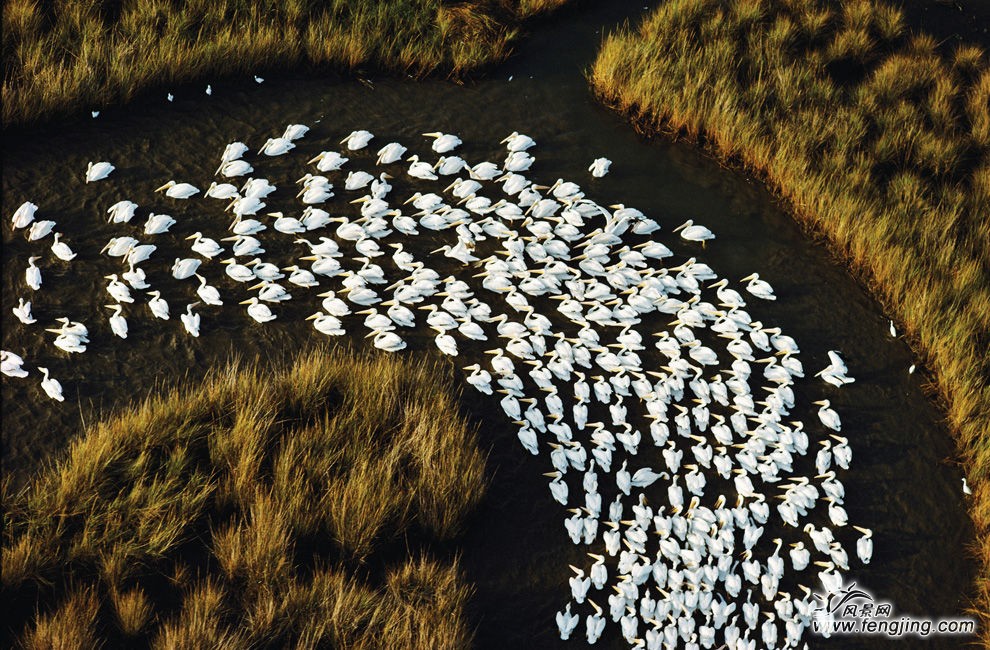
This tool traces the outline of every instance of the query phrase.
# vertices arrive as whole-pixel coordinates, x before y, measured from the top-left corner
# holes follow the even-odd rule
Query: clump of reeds
[[[467,0],[456,3],[433,0],[390,1],[348,0],[327,3],[316,0],[224,2],[211,0],[120,2],[105,0],[3,0],[3,124],[24,123],[75,110],[91,109],[126,101],[147,88],[227,75],[262,72],[273,67],[287,68],[306,63],[341,71],[353,71],[365,67],[420,76],[440,71],[455,77],[505,59],[519,36],[522,20],[557,7],[567,0]]]
[[[452,538],[485,492],[484,461],[475,432],[459,411],[448,371],[431,363],[321,350],[305,355],[281,371],[265,372],[255,367],[233,367],[213,374],[198,387],[163,394],[92,426],[73,442],[65,457],[37,476],[21,494],[4,496],[3,573],[0,582],[5,601],[13,604],[4,628],[26,647],[94,648],[101,644],[164,647],[371,646],[386,638],[392,648],[464,647],[471,635],[462,611],[471,590],[461,577],[456,559],[441,561],[422,554],[394,565],[382,559],[406,543],[421,548]]]
[[[990,72],[984,52],[971,45],[941,48],[930,36],[908,34],[900,10],[874,0],[855,0],[835,10],[820,0],[789,0],[773,4],[750,0],[669,0],[637,27],[624,28],[606,38],[589,78],[601,99],[628,115],[646,132],[666,131],[699,139],[716,155],[746,165],[789,201],[799,219],[828,237],[899,322],[936,378],[972,489],[971,514],[977,529],[977,556],[982,565],[977,605],[985,641],[990,645],[990,353]]]

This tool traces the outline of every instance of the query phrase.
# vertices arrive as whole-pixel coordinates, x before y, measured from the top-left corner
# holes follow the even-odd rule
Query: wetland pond
[[[954,443],[939,411],[924,392],[925,373],[907,374],[915,360],[904,340],[891,337],[881,308],[820,243],[812,241],[761,186],[739,173],[724,169],[688,145],[641,138],[626,121],[594,101],[583,75],[605,30],[644,11],[641,3],[602,3],[608,7],[583,6],[537,26],[514,58],[482,80],[465,84],[372,77],[367,84],[310,74],[268,73],[264,83],[216,81],[208,98],[200,85],[172,89],[176,101],[167,103],[163,91],[90,119],[59,123],[6,137],[3,176],[3,348],[21,354],[31,368],[45,364],[66,389],[64,404],[45,398],[35,372],[26,380],[3,378],[3,469],[21,480],[64,447],[81,425],[163,388],[195,380],[232,357],[278,361],[325,340],[304,318],[318,309],[317,290],[292,290],[300,296],[279,307],[277,321],[261,326],[247,318],[216,258],[200,271],[229,298],[222,308],[201,306],[202,335],[194,340],[182,330],[177,316],[195,297],[195,282],[173,280],[166,269],[174,258],[190,256],[186,236],[198,231],[219,239],[230,224],[211,199],[177,202],[153,191],[170,178],[207,188],[225,144],[236,139],[249,143],[256,173],[292,190],[270,196],[267,210],[292,210],[295,183],[308,160],[357,128],[376,134],[371,147],[351,154],[348,168],[375,172],[374,150],[394,139],[420,155],[431,154],[425,131],[455,133],[465,142],[456,152],[470,162],[502,159],[501,139],[514,130],[534,137],[536,163],[526,175],[546,186],[561,178],[578,182],[592,201],[637,207],[662,226],[654,236],[674,251],[673,264],[695,256],[733,283],[755,271],[775,288],[776,302],[749,300],[748,311],[767,326],[779,326],[800,343],[806,377],[794,386],[801,408],[793,414],[823,436],[811,401],[828,398],[839,413],[854,453],[851,469],[842,474],[850,522],[873,529],[876,553],[867,567],[853,560],[848,577],[908,614],[959,617],[967,603],[974,570],[964,548],[973,536],[953,459]],[[468,579],[476,588],[472,614],[480,648],[583,646],[583,622],[569,644],[559,642],[553,614],[568,601],[568,563],[586,567],[585,547],[572,545],[562,525],[563,509],[553,501],[541,473],[551,470],[545,457],[526,454],[497,402],[465,387],[464,407],[481,426],[482,442],[489,450],[490,492],[457,544]],[[172,302],[172,320],[153,320],[140,301],[126,310],[131,334],[124,342],[109,333],[105,274],[119,272],[120,262],[97,254],[108,239],[125,231],[105,220],[108,206],[127,198],[141,206],[135,226],[151,211],[171,214],[178,223],[153,241],[160,248],[146,267],[150,283]],[[12,233],[8,216],[28,199],[40,205],[39,218],[51,218],[79,256],[69,265],[44,252],[42,290],[30,296],[22,275],[29,256],[51,242],[26,242],[22,232]],[[92,341],[87,352],[70,356],[54,348],[43,330],[64,315],[89,325]],[[826,641],[806,633],[809,647],[962,647],[966,639],[947,637],[924,641],[862,638]],[[263,159],[254,153],[267,137],[277,137],[290,122],[312,128],[290,155]],[[837,390],[812,375],[828,364],[827,350],[840,349],[856,382]],[[670,231],[689,218],[710,228],[717,237],[703,246],[683,241]],[[405,245],[419,259],[451,239],[450,233],[424,234]],[[83,183],[87,161],[110,160],[118,169],[104,182]],[[360,316],[351,315],[340,343],[369,348]],[[10,314],[19,297],[32,298],[38,325],[23,327]],[[456,366],[484,361],[491,343],[464,343]],[[432,334],[409,334],[406,354],[437,354]],[[452,273],[480,288],[455,261],[432,255],[429,263],[444,277]],[[397,166],[390,170],[398,197],[419,186]],[[614,161],[609,175],[594,180],[586,168],[599,155]],[[612,623],[598,646],[628,647]],[[334,207],[345,211],[342,178],[332,177],[338,194]],[[292,247],[269,247],[287,266]],[[400,278],[387,255],[376,261]],[[663,328],[672,317],[661,314],[654,328]],[[767,533],[757,549],[772,550]],[[134,226],[126,233],[144,239]]]

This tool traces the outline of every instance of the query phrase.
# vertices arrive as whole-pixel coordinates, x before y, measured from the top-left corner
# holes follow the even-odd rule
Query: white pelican
[[[830,401],[826,399],[827,400],[817,401],[813,403],[822,407],[817,412],[822,423],[827,427],[836,431],[841,431],[841,422],[839,416],[836,411],[830,408]]]
[[[524,151],[516,151],[509,154],[505,160],[503,167],[505,171],[514,173],[529,170],[535,160],[535,158]]]
[[[228,178],[233,178],[246,175],[255,171],[252,165],[246,161],[242,160],[233,160],[222,164],[220,168],[218,168],[217,173],[221,173]]]
[[[707,228],[703,226],[694,224],[693,220],[689,219],[679,226],[673,229],[673,232],[681,231],[680,236],[687,241],[704,242],[715,238],[715,235]]]
[[[150,309],[155,317],[164,320],[169,320],[169,305],[161,296],[161,292],[156,290],[148,293],[151,297],[148,303]]]
[[[242,301],[238,304],[248,305],[247,312],[252,319],[259,323],[265,323],[276,319],[277,317],[270,309],[267,305],[260,303],[258,297],[253,297],[247,300]]]
[[[864,564],[869,564],[872,558],[873,551],[872,530],[853,525],[854,529],[863,534],[863,536],[857,540],[857,554],[860,560]]]
[[[224,249],[213,239],[204,237],[201,232],[197,232],[185,238],[187,240],[195,240],[190,249],[208,259],[218,256]]]
[[[227,183],[220,183],[212,182],[205,193],[205,196],[222,200],[231,200],[239,197],[240,195],[238,190],[234,185]]]
[[[258,211],[265,207],[265,203],[256,196],[240,196],[235,199],[226,207],[225,211],[229,210],[233,210],[235,217],[241,217],[255,215]]]
[[[749,281],[745,288],[748,292],[757,297],[766,300],[776,300],[772,286],[768,283],[759,279],[759,273],[754,273],[741,279],[741,281]]]
[[[50,234],[56,224],[51,220],[43,220],[39,221],[36,221],[30,225],[27,237],[28,241],[35,241],[43,238]]]
[[[339,152],[333,151],[323,151],[315,157],[307,162],[308,164],[317,163],[317,170],[325,172],[339,170],[349,159],[342,156]]]
[[[536,142],[529,136],[513,131],[510,135],[503,139],[499,144],[506,144],[506,149],[511,152],[523,151],[536,145]]]
[[[320,332],[328,336],[340,336],[346,333],[340,321],[337,317],[320,312],[316,312],[305,319],[312,320],[315,329]]]
[[[374,337],[373,342],[374,346],[385,351],[393,352],[401,350],[406,347],[406,342],[393,332],[381,331],[372,331],[367,336]]]
[[[25,282],[31,289],[36,291],[40,289],[42,285],[42,275],[40,269],[35,264],[36,261],[42,259],[38,256],[31,256],[28,260],[28,266],[25,271]]]
[[[462,144],[461,139],[455,135],[451,134],[445,134],[441,132],[429,132],[422,135],[434,138],[431,148],[438,153],[445,153],[453,150]]]
[[[64,401],[62,387],[59,381],[49,376],[49,370],[44,367],[39,367],[38,370],[43,373],[44,377],[41,383],[41,386],[47,395],[51,398],[60,402]]]
[[[200,285],[197,289],[197,294],[205,304],[210,305],[219,306],[223,304],[218,289],[212,285],[208,285],[206,278],[196,273],[195,277],[200,281]]]
[[[435,163],[434,168],[439,175],[451,175],[456,174],[468,166],[464,159],[457,156],[441,156],[439,160]]]
[[[107,177],[116,167],[107,161],[94,163],[90,161],[87,166],[86,177],[86,183],[103,179]]]
[[[298,234],[307,231],[306,227],[298,218],[284,216],[282,212],[274,212],[267,215],[277,218],[273,224],[273,228],[279,232],[286,234]]]
[[[308,131],[310,130],[308,126],[301,124],[289,124],[286,128],[282,136],[283,138],[291,140],[298,140],[305,136]]]
[[[263,199],[278,189],[265,178],[249,178],[244,184],[241,189],[244,198],[247,199],[253,197],[259,199]],[[241,214],[254,214],[245,212],[243,208],[239,210]],[[234,213],[238,213],[237,209]]]
[[[110,216],[108,223],[128,223],[135,215],[138,205],[132,201],[126,200],[122,200],[111,206],[107,211]]]
[[[249,148],[244,142],[236,141],[231,143],[227,144],[221,157],[220,167],[222,168],[224,164],[241,158],[245,153],[249,152]],[[215,174],[220,172],[219,167]]]
[[[234,235],[234,236],[220,239],[223,241],[231,241],[235,242],[232,248],[232,255],[236,257],[260,255],[266,251],[261,245],[261,241],[256,238],[249,235]]]
[[[503,171],[495,164],[487,161],[485,161],[475,165],[469,169],[469,174],[470,178],[480,181],[491,181]]]
[[[131,287],[137,290],[141,290],[149,288],[149,285],[146,280],[146,275],[143,269],[137,267],[132,263],[130,262],[128,270],[123,272],[121,276]]]
[[[251,290],[260,289],[258,297],[261,301],[269,302],[280,302],[290,300],[292,296],[282,285],[270,281],[265,280],[248,288]]]
[[[38,208],[38,206],[28,201],[26,201],[19,206],[12,216],[12,224],[15,229],[25,228],[34,220],[34,216]]]
[[[172,276],[178,280],[183,280],[195,275],[198,269],[201,264],[200,260],[193,258],[176,258],[171,270]]]
[[[19,298],[17,307],[12,308],[12,312],[22,324],[32,324],[36,322],[36,320],[33,316],[31,310],[31,301],[26,301],[22,298]]]
[[[117,274],[112,274],[104,277],[110,280],[105,290],[119,303],[121,302],[133,304],[134,300],[130,293],[129,287],[118,279]]]
[[[113,315],[109,317],[110,326],[113,333],[120,338],[126,339],[128,334],[128,327],[126,319],[122,315],[122,306],[118,304],[114,305],[106,305],[104,306],[114,311]]]
[[[169,181],[154,191],[156,192],[165,191],[165,195],[171,198],[178,199],[187,199],[201,191],[194,186],[188,183],[178,183],[173,180]]]
[[[186,312],[180,315],[181,322],[188,333],[194,337],[199,337],[200,331],[200,326],[201,318],[199,314],[192,311],[194,307],[200,304],[198,301],[187,305]]]
[[[124,258],[124,263],[131,265],[135,265],[147,260],[154,252],[157,248],[157,246],[152,244],[137,244],[130,248]]]
[[[346,178],[344,186],[346,190],[350,190],[352,191],[366,187],[375,177],[365,171],[351,171]]]
[[[590,167],[588,169],[592,174],[593,177],[598,178],[604,177],[608,172],[612,161],[607,158],[601,157],[594,160]]]
[[[247,266],[237,263],[236,258],[228,258],[220,262],[226,266],[225,271],[226,275],[237,282],[247,282],[257,279],[253,271]]]
[[[377,153],[377,157],[376,164],[380,165],[391,164],[400,160],[407,150],[406,147],[397,142],[391,142],[380,149]]]
[[[24,377],[28,375],[28,371],[24,370],[22,366],[24,362],[23,358],[15,353],[3,349],[0,353],[0,371],[3,375],[13,377]]]
[[[295,144],[289,139],[280,137],[281,138],[269,138],[259,150],[259,153],[269,156],[278,156],[287,153],[292,149],[295,148]]]
[[[167,232],[177,221],[169,215],[165,214],[158,214],[150,213],[146,222],[143,233],[147,235],[161,234]]]
[[[561,640],[568,640],[571,634],[576,628],[581,618],[576,614],[571,613],[571,604],[567,603],[564,611],[558,611],[556,615],[556,621]]]
[[[438,178],[432,166],[425,162],[420,161],[416,154],[405,160],[411,163],[407,171],[409,176],[423,180],[437,180]]]
[[[348,150],[358,150],[366,147],[373,138],[373,134],[366,130],[354,130],[346,137],[340,141],[340,144],[346,144]]]

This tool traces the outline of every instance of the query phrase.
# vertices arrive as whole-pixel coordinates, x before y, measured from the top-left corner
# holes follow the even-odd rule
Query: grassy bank
[[[440,0],[341,0],[330,4],[313,0],[190,0],[179,3],[168,0],[3,0],[3,122],[7,125],[36,121],[72,111],[88,110],[126,101],[148,88],[200,80],[207,81],[222,75],[255,73],[307,63],[328,69],[352,71],[365,66],[418,76],[440,71],[456,76],[504,60],[520,33],[520,21],[555,8],[567,0],[468,0],[454,4]]]
[[[900,11],[871,0],[857,0],[838,7],[813,0],[762,1],[670,0],[638,26],[622,30],[606,39],[590,74],[592,86],[604,101],[626,114],[646,132],[668,132],[698,140],[723,160],[751,169],[790,202],[799,220],[827,237],[887,307],[935,375],[972,489],[971,513],[977,529],[978,558],[983,567],[977,602],[985,641],[990,641],[990,354],[990,79],[986,56],[979,48],[963,45],[944,50],[929,36],[907,33]]]
[[[212,375],[201,386],[160,396],[91,427],[72,444],[64,458],[37,476],[24,493],[4,496],[2,590],[7,609],[0,637],[28,648],[167,647],[378,647],[461,648],[471,640],[463,609],[470,592],[456,561],[432,559],[429,549],[453,537],[485,491],[484,462],[474,431],[459,413],[448,373],[430,364],[318,350],[277,374],[236,367]]]

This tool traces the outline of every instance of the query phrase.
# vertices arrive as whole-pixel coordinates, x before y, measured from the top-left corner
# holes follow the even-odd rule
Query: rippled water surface
[[[234,302],[242,297],[213,260],[201,270],[226,296],[224,308],[202,308],[202,336],[195,340],[182,331],[177,314],[195,299],[195,283],[173,281],[167,268],[175,257],[189,255],[185,236],[199,230],[219,238],[230,223],[214,200],[174,201],[152,191],[172,178],[206,189],[225,143],[241,139],[256,148],[294,122],[313,128],[291,155],[276,158],[248,157],[278,187],[290,186],[306,170],[305,161],[359,127],[376,133],[371,147],[352,156],[348,168],[374,171],[374,150],[393,139],[431,156],[423,131],[456,132],[466,143],[458,153],[471,162],[502,159],[501,138],[516,129],[536,138],[536,163],[528,176],[548,185],[559,177],[579,182],[591,198],[604,204],[620,202],[639,208],[662,224],[657,236],[681,259],[695,255],[733,282],[755,270],[776,288],[777,302],[751,301],[748,310],[767,325],[779,325],[800,343],[807,376],[827,365],[826,350],[841,349],[856,383],[839,390],[809,379],[794,387],[802,404],[827,396],[840,413],[854,452],[852,469],[844,475],[850,521],[873,528],[876,552],[869,567],[854,565],[850,577],[906,612],[932,616],[961,613],[972,575],[964,548],[971,535],[952,458],[954,447],[942,418],[924,392],[925,373],[907,374],[914,360],[905,342],[889,337],[887,316],[820,245],[808,239],[770,196],[743,175],[723,169],[688,146],[639,138],[624,120],[595,103],[582,76],[605,29],[643,10],[635,3],[605,3],[609,7],[580,9],[540,27],[515,59],[479,82],[464,85],[372,78],[368,84],[303,75],[268,74],[265,83],[217,81],[209,98],[199,85],[174,89],[174,104],[156,95],[98,117],[62,123],[6,138],[3,177],[3,348],[22,353],[31,368],[43,360],[65,387],[66,403],[59,405],[44,397],[37,377],[2,381],[4,469],[22,478],[60,449],[86,422],[153,391],[199,377],[229,357],[281,359],[324,338],[302,319],[317,309],[319,299],[302,289],[268,326],[253,323]],[[465,406],[480,420],[493,474],[492,491],[464,536],[463,562],[477,590],[473,613],[480,647],[549,647],[557,643],[553,614],[567,601],[568,562],[587,565],[583,551],[566,540],[560,507],[552,501],[541,473],[550,469],[546,460],[523,453],[497,401],[466,393]],[[105,273],[119,272],[119,263],[97,254],[109,237],[127,232],[144,241],[139,228],[106,223],[105,209],[125,197],[142,206],[133,224],[143,223],[148,210],[172,214],[178,221],[171,234],[153,239],[160,248],[144,269],[173,306],[171,322],[153,321],[142,303],[127,309],[130,337],[122,342],[109,332]],[[53,218],[79,257],[69,265],[44,253],[44,288],[31,297],[39,324],[28,329],[13,318],[9,308],[31,292],[22,282],[28,256],[41,248],[10,231],[9,215],[25,199],[40,205],[39,218]],[[64,314],[89,325],[92,341],[86,354],[65,356],[40,329]],[[688,217],[711,228],[718,237],[703,248],[681,242],[669,231]],[[87,185],[82,182],[88,160],[109,160],[118,167],[108,180]],[[449,232],[433,239],[424,234],[407,246],[420,256],[452,238]],[[611,174],[593,180],[585,169],[598,155],[614,160]],[[958,647],[959,639],[902,643],[896,647]],[[431,336],[411,336],[409,353],[434,349]],[[297,205],[286,191],[268,201],[271,211]],[[395,168],[395,197],[417,186]],[[854,640],[829,647],[895,647],[888,642]],[[360,316],[346,320],[354,344],[362,346]],[[483,345],[464,348],[464,366],[482,357]],[[625,646],[613,624],[601,645]],[[295,249],[273,245],[268,254],[286,260]],[[446,259],[435,264],[442,274],[462,271]],[[813,410],[796,415],[817,424]]]

